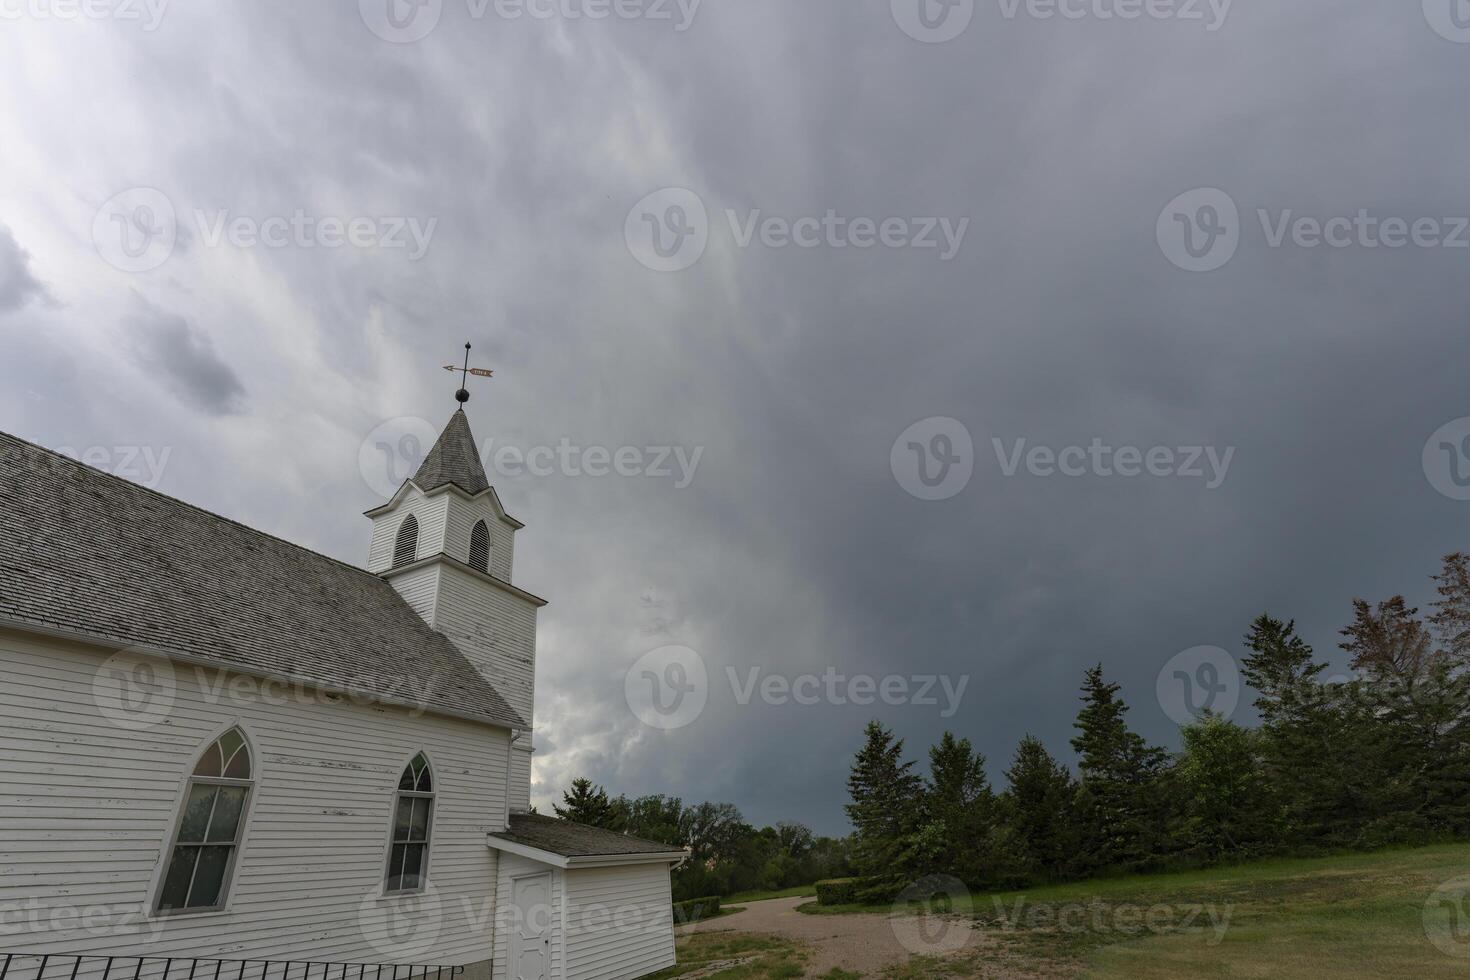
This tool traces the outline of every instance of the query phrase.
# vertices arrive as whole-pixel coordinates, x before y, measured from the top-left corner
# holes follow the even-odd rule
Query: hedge
[[[696,922],[715,916],[721,911],[721,898],[717,896],[712,896],[693,899],[673,904],[673,914],[675,922],[681,924]]]
[[[845,905],[862,905],[885,904],[894,901],[900,889],[887,877],[853,877],[855,878],[833,879],[817,882],[815,886],[819,906]]]

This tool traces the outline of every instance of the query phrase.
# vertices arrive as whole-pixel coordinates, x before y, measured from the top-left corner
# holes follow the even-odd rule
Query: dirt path
[[[797,906],[813,900],[799,897],[747,903],[744,911],[703,923],[679,927],[677,933],[720,931],[733,931],[776,935],[806,943],[815,952],[808,962],[807,977],[821,976],[836,967],[872,976],[891,966],[907,962],[917,951],[943,951],[938,946],[930,947],[915,939],[918,922],[912,917],[897,929],[887,914],[825,915],[808,915],[796,911]],[[967,949],[972,952],[982,940],[981,933],[975,932],[969,938]],[[943,926],[936,921],[933,925],[940,933],[929,930],[928,935],[942,934]]]

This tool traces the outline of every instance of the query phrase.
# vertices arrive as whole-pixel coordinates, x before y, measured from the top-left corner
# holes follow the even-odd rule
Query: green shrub
[[[717,896],[712,896],[693,899],[673,904],[673,911],[674,921],[678,924],[683,924],[697,922],[717,915],[721,908],[721,898]]]
[[[821,906],[886,904],[894,901],[901,887],[888,877],[875,876],[834,879],[817,882],[815,886],[818,902]]]

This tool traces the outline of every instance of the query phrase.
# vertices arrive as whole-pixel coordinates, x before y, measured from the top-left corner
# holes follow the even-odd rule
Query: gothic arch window
[[[404,519],[396,535],[393,559],[393,568],[413,562],[417,558],[419,526],[416,516],[411,514]]]
[[[487,524],[483,519],[476,523],[471,533],[469,555],[469,564],[477,570],[488,574],[491,548],[489,530]]]
[[[240,728],[231,728],[216,739],[198,760],[188,782],[156,905],[158,913],[201,912],[224,908],[244,829],[253,785],[253,769],[250,748]]]
[[[386,892],[411,892],[423,889],[427,876],[434,795],[432,768],[425,754],[421,751],[406,766],[397,785],[385,885]]]

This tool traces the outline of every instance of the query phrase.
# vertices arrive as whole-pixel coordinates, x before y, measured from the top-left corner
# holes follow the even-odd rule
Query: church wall
[[[167,710],[153,726],[131,731],[111,720],[93,686],[108,655],[90,648],[0,631],[0,948],[31,952],[178,955],[240,959],[293,958],[335,962],[475,964],[491,959],[499,857],[485,845],[485,834],[504,829],[509,732],[487,726],[300,691],[264,689],[246,677],[156,661],[150,711]],[[241,725],[253,747],[255,781],[246,832],[225,911],[158,918],[150,914],[186,781],[197,755],[231,723]],[[420,749],[428,753],[437,778],[429,872],[431,888],[422,899],[380,898],[396,782],[405,764]]]
[[[534,704],[536,607],[529,601],[490,585],[480,578],[446,565],[441,570],[435,616],[431,624],[450,639],[496,688],[515,712],[529,723],[532,719]]]
[[[572,870],[566,871],[566,980],[634,980],[675,964],[670,871],[667,863],[610,868]]]

